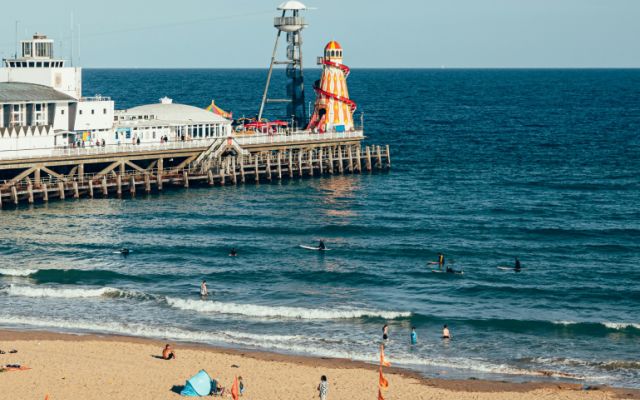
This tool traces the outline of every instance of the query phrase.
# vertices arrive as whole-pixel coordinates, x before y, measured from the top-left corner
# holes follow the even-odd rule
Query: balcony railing
[[[118,144],[69,148],[42,148],[15,150],[0,151],[0,160],[18,160],[40,158],[52,158],[126,153],[192,149],[207,149],[218,137],[209,138],[195,138],[184,141],[179,140],[162,143]],[[284,144],[297,142],[354,139],[363,139],[363,130],[357,130],[349,132],[338,132],[314,133],[307,131],[301,131],[279,134],[245,134],[232,136],[239,145]]]

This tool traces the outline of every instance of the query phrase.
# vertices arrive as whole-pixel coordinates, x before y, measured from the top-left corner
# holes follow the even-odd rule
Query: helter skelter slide
[[[357,107],[355,102],[349,98],[346,80],[350,72],[350,68],[342,63],[342,47],[335,41],[331,41],[325,46],[324,57],[319,58],[319,63],[323,65],[321,79],[315,82],[314,87],[316,94],[316,100],[313,114],[307,128],[322,133],[329,131],[342,132],[354,130],[353,115]]]

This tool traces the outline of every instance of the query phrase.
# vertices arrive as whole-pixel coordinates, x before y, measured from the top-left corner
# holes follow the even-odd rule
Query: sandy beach
[[[176,392],[188,378],[203,369],[229,389],[236,374],[242,376],[246,386],[243,398],[259,400],[288,399],[318,399],[316,388],[321,375],[327,375],[329,383],[329,399],[377,399],[378,374],[376,366],[345,360],[310,358],[173,343],[178,359],[167,361],[157,358],[164,344],[160,341],[125,337],[62,334],[41,332],[0,331],[0,348],[7,353],[0,356],[0,364],[19,364],[29,367],[29,370],[0,373],[0,400],[43,399],[48,395],[50,400],[67,399],[177,399],[181,397]],[[406,371],[390,368],[385,374],[390,386],[384,394],[385,399],[540,399],[591,399],[640,398],[639,391],[607,388],[585,391],[578,385],[559,383],[526,383],[522,384],[474,380],[462,381],[434,379],[426,379]],[[11,349],[19,350],[14,354],[8,354]]]

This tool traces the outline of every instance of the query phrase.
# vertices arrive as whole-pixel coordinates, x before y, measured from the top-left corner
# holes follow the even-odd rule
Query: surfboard
[[[459,271],[457,270],[452,272],[448,272],[444,270],[431,270],[432,273],[448,274],[455,275],[463,275],[464,273],[464,271]]]
[[[514,267],[500,266],[498,266],[497,269],[502,270],[506,270],[513,271],[514,269]]]
[[[331,250],[327,248],[323,249],[318,248],[320,247],[314,246],[299,245],[299,247],[305,249],[309,250],[322,251],[328,251]]]

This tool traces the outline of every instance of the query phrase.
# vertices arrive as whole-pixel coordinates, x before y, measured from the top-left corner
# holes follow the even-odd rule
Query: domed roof
[[[342,48],[340,44],[336,41],[331,41],[325,46],[325,50],[341,50]]]
[[[278,10],[306,10],[307,8],[304,4],[299,1],[293,0],[289,0],[279,5]]]
[[[203,109],[183,104],[162,103],[152,104],[139,106],[126,110],[126,114],[143,115],[154,115],[155,119],[160,121],[189,122],[191,121],[204,123],[213,122],[228,122],[228,120],[218,115]]]

